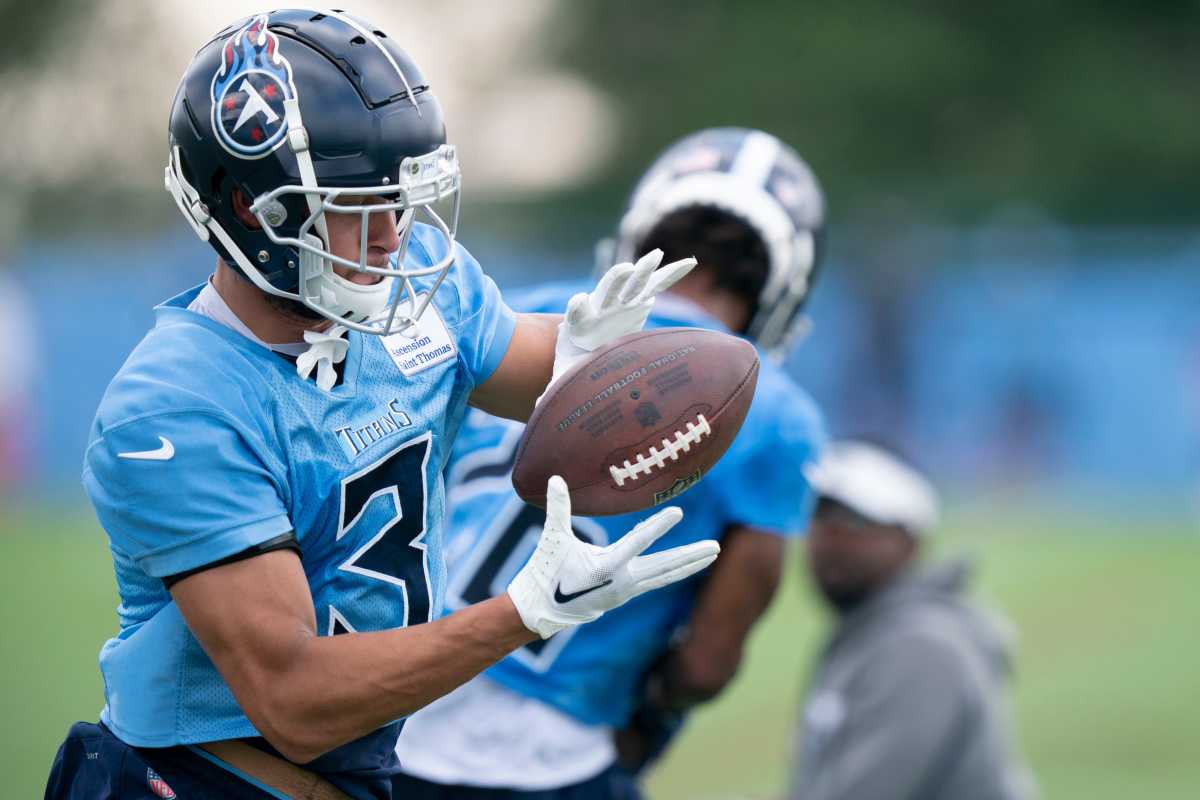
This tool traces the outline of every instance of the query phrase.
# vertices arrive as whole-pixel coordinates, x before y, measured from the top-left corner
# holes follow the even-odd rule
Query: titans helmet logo
[[[283,143],[287,128],[283,102],[296,96],[290,64],[279,51],[278,37],[268,30],[268,15],[257,16],[228,40],[223,48],[221,66],[213,78],[210,91],[212,103],[211,121],[213,130],[221,146],[233,155],[246,159],[262,158]]]

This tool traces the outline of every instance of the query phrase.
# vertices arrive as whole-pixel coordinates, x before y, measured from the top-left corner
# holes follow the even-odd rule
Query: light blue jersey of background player
[[[699,484],[672,501],[684,510],[684,521],[651,548],[662,549],[707,538],[719,538],[730,525],[748,526],[790,538],[805,531],[814,500],[802,470],[818,456],[826,435],[815,403],[769,359],[764,358],[750,412],[729,450]],[[484,673],[487,677],[517,692],[544,701],[584,723],[619,727],[626,723],[636,700],[638,681],[666,645],[672,632],[687,620],[700,582],[692,579],[636,599],[595,622],[520,649]],[[499,593],[532,552],[545,517],[541,510],[522,503],[511,487],[510,470],[522,425],[472,411],[454,446],[449,471],[448,553],[451,578],[447,605],[453,610]],[[719,323],[694,304],[668,295],[660,298],[646,327],[685,326],[720,329]],[[509,295],[514,309],[548,313],[560,309],[581,285],[565,284]],[[577,533],[602,544],[630,529],[643,514],[577,519]]]
[[[426,621],[440,612],[446,587],[442,551],[443,466],[472,389],[491,375],[509,345],[515,318],[477,262],[460,247],[457,263],[435,294],[414,339],[399,333],[384,337],[349,332],[342,380],[328,392],[297,376],[294,363],[213,320],[187,310],[200,286],[159,306],[156,323],[113,380],[97,412],[85,458],[84,483],[109,538],[121,597],[119,633],[105,645],[99,657],[107,691],[101,720],[129,744],[151,747],[258,735],[187,626],[161,579],[212,563],[294,529],[322,635],[386,629]],[[380,754],[391,751],[399,726],[393,725],[323,756],[310,768],[333,772],[378,766]],[[406,257],[413,267],[434,264],[445,254],[445,238],[419,224]]]
[[[684,521],[656,544],[661,548],[709,537],[722,539],[722,553],[705,580],[689,581],[621,606],[604,619],[521,649],[409,720],[397,747],[402,770],[392,786],[403,795],[430,799],[494,796],[495,789],[539,797],[629,799],[639,792],[623,769],[639,770],[658,757],[679,729],[683,711],[718,694],[737,669],[746,635],[776,592],[787,539],[804,531],[814,502],[803,469],[818,458],[826,436],[815,404],[771,361],[764,359],[750,413],[731,447],[700,483],[671,501],[684,509]],[[667,148],[638,182],[613,240],[597,250],[599,268],[660,249],[669,257],[696,256],[698,267],[655,304],[649,326],[691,326],[740,331],[760,347],[782,351],[806,322],[801,312],[823,252],[824,200],[816,177],[795,151],[765,131],[719,127],[691,134]],[[471,414],[455,447],[449,474],[449,608],[463,607],[496,594],[531,555],[543,513],[519,501],[508,478],[522,427],[480,414]],[[628,529],[630,517],[574,518],[577,535],[605,544]],[[532,312],[558,310],[577,287],[552,285],[517,295],[519,307]]]

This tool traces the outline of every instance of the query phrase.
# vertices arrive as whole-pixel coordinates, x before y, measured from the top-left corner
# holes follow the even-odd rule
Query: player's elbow
[[[741,660],[741,648],[731,648],[723,652],[706,655],[694,653],[683,659],[677,678],[680,693],[684,695],[692,702],[700,703],[712,700],[720,694],[736,674]]]
[[[322,747],[311,742],[303,741],[304,737],[298,737],[286,736],[282,738],[275,736],[264,736],[274,749],[290,762],[300,765],[306,764],[316,759],[333,748],[329,747]]]
[[[322,736],[318,727],[307,725],[285,711],[279,710],[255,715],[264,717],[255,723],[260,732],[270,745],[289,761],[298,764],[307,764],[341,744]]]
[[[702,671],[692,677],[689,682],[689,693],[699,702],[707,702],[717,697],[726,687],[736,673],[736,664],[731,670],[708,670]]]
[[[303,765],[313,761],[333,749],[333,746],[322,746],[314,743],[301,741],[292,741],[275,747],[287,760],[299,765]]]
[[[278,675],[272,680],[258,683],[243,702],[243,710],[269,744],[288,760],[298,764],[308,763],[345,742],[336,738],[321,721],[319,710],[309,705],[305,699],[289,688],[293,685],[290,676]]]

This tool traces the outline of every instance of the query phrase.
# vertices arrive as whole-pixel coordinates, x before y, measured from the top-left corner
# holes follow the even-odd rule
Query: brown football
[[[634,512],[664,503],[698,482],[726,451],[741,426],[753,397],[759,366],[756,350],[748,341],[724,333],[694,328],[663,328],[631,334],[596,350],[589,359],[564,375],[531,415],[518,449],[511,480],[519,496],[528,503],[544,507],[547,482],[552,475],[561,475],[569,488],[573,515],[596,516]]]

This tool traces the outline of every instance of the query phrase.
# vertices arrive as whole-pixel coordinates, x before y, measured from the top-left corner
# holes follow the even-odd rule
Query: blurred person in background
[[[632,777],[658,758],[681,727],[687,710],[718,695],[738,670],[748,633],[772,600],[783,570],[787,540],[805,531],[815,498],[802,472],[818,458],[826,437],[815,402],[769,359],[764,359],[751,409],[736,441],[702,481],[675,499],[689,520],[659,542],[661,548],[709,537],[721,540],[722,550],[706,581],[691,580],[632,602],[591,627],[563,633],[521,649],[478,678],[410,718],[397,746],[403,774],[395,779],[395,796],[409,798],[635,798],[639,791]],[[689,135],[663,152],[638,183],[611,247],[599,247],[601,269],[660,247],[668,258],[694,253],[700,264],[659,300],[648,326],[692,326],[743,334],[765,351],[784,352],[807,322],[801,312],[819,264],[825,203],[815,177],[797,153],[777,138],[760,131],[722,127]],[[501,591],[510,575],[529,558],[544,512],[519,500],[509,478],[522,426],[473,411],[454,449],[449,470],[451,605],[468,606]],[[509,298],[520,310],[536,312],[557,308],[577,290],[575,283],[549,284]],[[603,544],[619,537],[629,516],[575,519],[576,535]]]
[[[805,701],[791,796],[793,800],[1020,800],[1036,795],[1030,772],[1020,758],[1013,739],[1005,695],[1011,671],[1011,630],[1006,622],[973,604],[965,595],[972,571],[965,559],[930,565],[919,561],[927,539],[938,522],[938,499],[932,485],[909,465],[875,445],[848,441],[833,443],[809,476],[819,498],[807,544],[807,566],[814,585],[837,618],[835,629],[819,657]]]
[[[0,501],[16,492],[28,477],[32,444],[37,425],[32,400],[33,384],[39,349],[29,293],[9,267],[9,260],[21,234],[26,230],[25,194],[22,188],[0,175],[0,340],[5,346],[0,376]]]
[[[7,273],[0,263],[0,342],[4,343],[3,365],[0,369],[0,498],[14,491],[26,477],[32,434],[35,426],[31,397],[34,372],[36,345],[27,293],[12,275]]]

